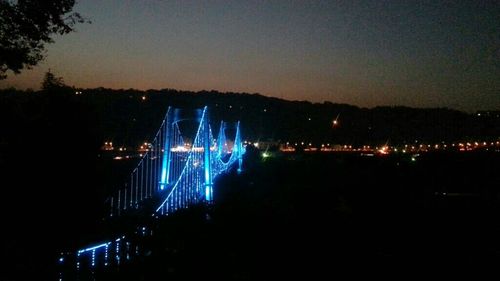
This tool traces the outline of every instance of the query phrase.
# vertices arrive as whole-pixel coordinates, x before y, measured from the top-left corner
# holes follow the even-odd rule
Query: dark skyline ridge
[[[288,99],[284,97],[278,97],[257,92],[222,91],[214,89],[190,90],[185,89],[165,88],[154,89],[120,88],[97,87],[91,88],[85,88],[73,86],[67,86],[82,91],[88,90],[93,91],[97,90],[114,91],[131,91],[143,93],[173,91],[180,93],[201,94],[210,92],[220,94],[251,95],[257,95],[266,98],[279,100],[289,102],[306,102],[312,104],[322,104],[329,103],[337,105],[343,105],[355,107],[361,109],[388,108],[398,108],[421,109],[443,109],[454,110],[471,114],[479,112],[486,112],[491,111],[493,112],[500,111],[500,106],[491,106],[491,108],[481,109],[474,109],[466,110],[445,106],[424,106],[420,107],[401,104],[383,104],[371,106],[362,106],[355,104],[341,102],[337,102],[333,100],[315,101],[296,99]],[[30,88],[26,89],[18,89],[14,87],[9,87],[18,91],[40,91],[40,89],[35,90]],[[6,90],[9,88],[5,88],[2,90]]]
[[[49,103],[56,104],[60,107],[66,103],[69,108],[83,106],[89,109],[96,120],[93,126],[102,127],[102,136],[96,138],[105,141],[112,140],[117,143],[127,144],[142,143],[151,138],[151,134],[157,125],[154,120],[158,121],[162,119],[168,106],[193,109],[208,106],[213,115],[214,124],[221,120],[230,122],[241,121],[246,137],[252,140],[269,139],[300,142],[304,141],[321,143],[330,140],[338,143],[359,144],[374,144],[385,143],[390,139],[392,144],[419,141],[424,142],[497,140],[500,132],[500,111],[479,111],[472,114],[449,108],[418,108],[403,106],[379,106],[372,108],[361,108],[350,104],[329,102],[315,103],[304,101],[290,101],[273,97],[267,97],[259,94],[225,93],[214,91],[178,91],[173,89],[144,91],[131,89],[125,90],[60,88],[54,88],[44,92],[33,92],[26,94],[12,90],[0,91],[6,112],[11,112],[12,104],[27,107]],[[333,120],[338,120],[337,126],[333,126]]]

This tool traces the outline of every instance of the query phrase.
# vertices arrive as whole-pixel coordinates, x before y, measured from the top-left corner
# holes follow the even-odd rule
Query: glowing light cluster
[[[213,190],[212,181],[218,175],[227,171],[233,167],[238,165],[238,172],[242,171],[242,157],[245,151],[241,138],[239,122],[234,125],[236,133],[232,142],[226,139],[225,130],[229,125],[222,121],[217,139],[214,138],[209,123],[208,110],[206,106],[198,116],[199,123],[193,143],[185,143],[176,118],[174,109],[170,108],[152,143],[145,142],[141,148],[144,153],[139,163],[132,172],[125,188],[119,189],[116,194],[108,199],[110,206],[110,217],[120,216],[131,209],[139,209],[144,201],[156,196],[165,198],[161,203],[152,216],[168,215],[180,209],[184,209],[201,202],[211,203],[213,199]],[[80,270],[81,262],[84,258],[92,268],[97,268],[121,263],[122,258],[128,260],[134,255],[139,255],[140,249],[138,245],[124,240],[124,236],[113,240],[78,250],[76,254],[76,269]],[[152,234],[152,230],[142,226],[136,230],[136,234],[142,237]],[[58,261],[63,262],[63,257]],[[111,142],[105,144],[111,146]]]
[[[187,147],[183,146],[176,146],[178,147],[174,147],[169,150],[172,152],[187,152],[190,150]]]
[[[208,108],[206,107],[198,111],[199,125],[193,142],[185,142],[179,127],[179,122],[187,119],[179,119],[177,109],[169,108],[165,117],[153,141],[144,143],[140,145],[141,158],[140,162],[132,172],[125,188],[118,190],[115,195],[109,198],[110,210],[109,217],[120,216],[126,211],[140,208],[144,201],[157,196],[165,198],[152,216],[167,215],[179,209],[185,208],[202,201],[211,202],[213,198],[212,181],[216,176],[228,170],[237,163],[237,171],[242,172],[242,156],[245,152],[245,148],[242,143],[239,122],[235,124],[236,134],[233,141],[227,139],[225,134],[227,123],[221,122],[219,134],[215,140],[209,123]],[[123,156],[117,156],[116,160],[123,159]]]

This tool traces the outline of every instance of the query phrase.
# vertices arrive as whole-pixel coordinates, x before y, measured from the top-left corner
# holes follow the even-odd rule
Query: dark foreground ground
[[[233,173],[217,178],[215,186],[215,204],[211,209],[196,208],[155,223],[153,227],[156,234],[145,241],[141,256],[122,266],[92,275],[81,274],[79,280],[179,280],[205,279],[254,280],[282,279],[302,276],[308,280],[337,278],[340,274],[357,275],[389,274],[400,271],[409,276],[419,273],[472,271],[496,273],[500,259],[500,156],[498,152],[445,153],[423,154],[412,161],[410,156],[365,157],[349,154],[288,154],[262,159],[259,153],[249,150],[245,160],[245,171],[239,175]],[[1,280],[57,280],[56,260],[60,249],[76,249],[86,238],[102,231],[89,220],[102,211],[83,188],[76,194],[71,184],[59,186],[56,193],[49,188],[35,185],[39,178],[26,174],[26,191],[7,192],[2,214],[4,218],[2,254]],[[113,177],[122,177],[113,165]],[[122,162],[118,169],[128,169]],[[102,163],[102,170],[111,168]],[[82,177],[82,184],[89,180]]]
[[[345,154],[302,154],[283,155],[263,160],[250,151],[245,172],[240,175],[232,174],[219,178],[216,185],[216,203],[211,210],[194,209],[167,219],[157,226],[155,236],[147,241],[143,256],[119,268],[95,274],[97,280],[188,280],[196,278],[244,280],[284,279],[302,275],[308,280],[333,278],[346,274],[354,276],[367,274],[403,272],[410,277],[418,273],[475,271],[484,272],[497,268],[500,261],[500,184],[500,155],[496,153],[442,153],[421,155],[413,162],[409,156],[367,157]]]

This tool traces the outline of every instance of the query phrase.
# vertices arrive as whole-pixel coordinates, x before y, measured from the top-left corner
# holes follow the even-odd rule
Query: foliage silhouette
[[[20,73],[23,69],[32,67],[42,60],[44,56],[45,44],[49,43],[53,43],[52,34],[58,34],[62,35],[74,31],[74,24],[80,23],[89,22],[78,13],[72,11],[75,4],[75,0],[47,0],[43,1],[31,0],[23,0],[15,1],[0,0],[0,79],[4,79],[7,77],[6,73],[9,69],[16,74]]]
[[[42,82],[42,90],[44,91],[48,91],[52,90],[66,87],[66,85],[65,85],[62,77],[56,77],[50,70],[45,74],[44,79]]]

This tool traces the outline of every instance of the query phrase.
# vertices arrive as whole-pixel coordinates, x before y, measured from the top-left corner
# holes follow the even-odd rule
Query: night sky
[[[81,0],[74,10],[89,18],[93,23],[77,25],[77,32],[55,38],[55,43],[49,46],[46,60],[32,70],[0,82],[0,87],[39,88],[43,75],[49,68],[69,85],[80,87],[97,87],[149,89],[172,88],[182,90],[211,90],[258,93],[292,100],[329,101],[368,107],[380,105],[402,105],[420,107],[448,107],[469,111],[484,109],[500,109],[500,1],[227,1]]]

